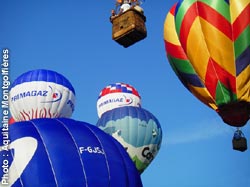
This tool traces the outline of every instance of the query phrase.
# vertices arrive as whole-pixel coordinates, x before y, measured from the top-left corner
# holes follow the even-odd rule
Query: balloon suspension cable
[[[235,132],[238,132],[241,137],[245,137],[244,133],[243,132],[241,127],[237,127]]]

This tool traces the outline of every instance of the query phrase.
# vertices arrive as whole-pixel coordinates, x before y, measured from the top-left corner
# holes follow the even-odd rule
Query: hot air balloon
[[[75,99],[75,91],[73,87],[69,81],[62,75],[54,71],[42,69],[35,70],[29,71],[21,75],[13,82],[11,86],[9,100],[10,110],[11,114],[15,121],[20,121],[29,120],[37,118],[47,118],[66,117],[70,117],[74,111]]]
[[[133,163],[124,149],[117,141],[96,127],[87,123],[73,120],[68,118],[56,118],[52,119],[46,118],[41,118],[28,121],[16,122],[9,127],[9,137],[3,133],[0,135],[3,141],[1,141],[1,151],[0,158],[3,168],[0,172],[1,178],[1,184],[12,187],[53,187],[51,186],[69,187],[142,187],[140,176]]]
[[[160,149],[162,138],[162,130],[159,122],[153,114],[146,110],[142,108],[129,106],[117,108],[111,110],[104,113],[97,123],[97,126],[104,131],[112,136],[121,143],[128,153],[135,164],[137,169],[141,173],[145,170],[155,157]]]
[[[109,110],[119,107],[128,106],[133,106],[140,107],[141,105],[141,98],[137,90],[132,86],[128,84],[124,83],[113,83],[115,84],[110,84],[103,89],[100,93],[97,102],[97,109],[98,117],[101,117],[103,113],[104,113]]]
[[[112,24],[112,39],[118,43],[119,44],[126,48],[145,38],[146,38],[147,34],[146,25],[145,27],[146,18],[144,14],[144,11],[141,6],[142,2],[141,0],[117,0],[116,3],[116,8],[112,10],[111,16],[110,17],[110,21]]]
[[[167,57],[173,70],[186,88],[196,97],[205,104],[215,110],[226,124],[239,128],[244,126],[249,119],[250,113],[250,33],[250,5],[249,0],[230,0],[226,1],[216,0],[211,1],[207,0],[185,0],[179,2],[172,7],[166,17],[164,25],[164,38]]]

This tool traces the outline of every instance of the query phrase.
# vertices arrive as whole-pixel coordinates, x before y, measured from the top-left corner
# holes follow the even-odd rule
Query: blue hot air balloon
[[[11,86],[9,99],[10,111],[15,121],[22,121],[40,118],[71,117],[74,110],[75,100],[75,91],[73,87],[69,81],[62,75],[54,71],[42,69],[35,70],[29,71],[21,75],[16,79],[14,81]]]
[[[98,127],[114,137],[114,138],[120,142],[127,151],[131,158],[135,164],[139,172],[142,173],[155,157],[159,151],[162,139],[162,130],[159,122],[155,116],[151,113],[143,108],[130,106],[126,106],[124,107],[116,108],[106,112],[99,119],[97,123]]]
[[[1,149],[0,160],[4,169],[0,169],[1,184],[13,187],[104,187],[142,187],[142,184],[139,173],[123,147],[114,139],[95,126],[89,124],[84,122],[77,121],[67,118],[56,118],[52,119],[46,118],[42,118],[29,121],[17,122],[13,124],[9,127],[8,133],[1,133]]]

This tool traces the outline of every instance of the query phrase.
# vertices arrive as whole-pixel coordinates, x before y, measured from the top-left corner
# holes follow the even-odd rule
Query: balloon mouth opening
[[[237,102],[233,102],[221,105],[219,107],[217,110],[218,113],[221,117],[224,122],[231,126],[237,127],[241,127],[245,125],[249,119],[250,115],[250,103],[246,101],[235,101]]]

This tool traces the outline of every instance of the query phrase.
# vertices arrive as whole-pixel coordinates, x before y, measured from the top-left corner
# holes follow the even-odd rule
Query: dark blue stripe
[[[185,82],[184,84],[186,85],[187,83],[191,85],[196,87],[200,87],[203,88],[204,86],[204,85],[201,81],[199,77],[195,74],[189,74],[178,71],[179,75],[181,78],[181,80]]]
[[[237,77],[248,65],[249,67],[250,61],[250,45],[236,60],[236,73]]]

